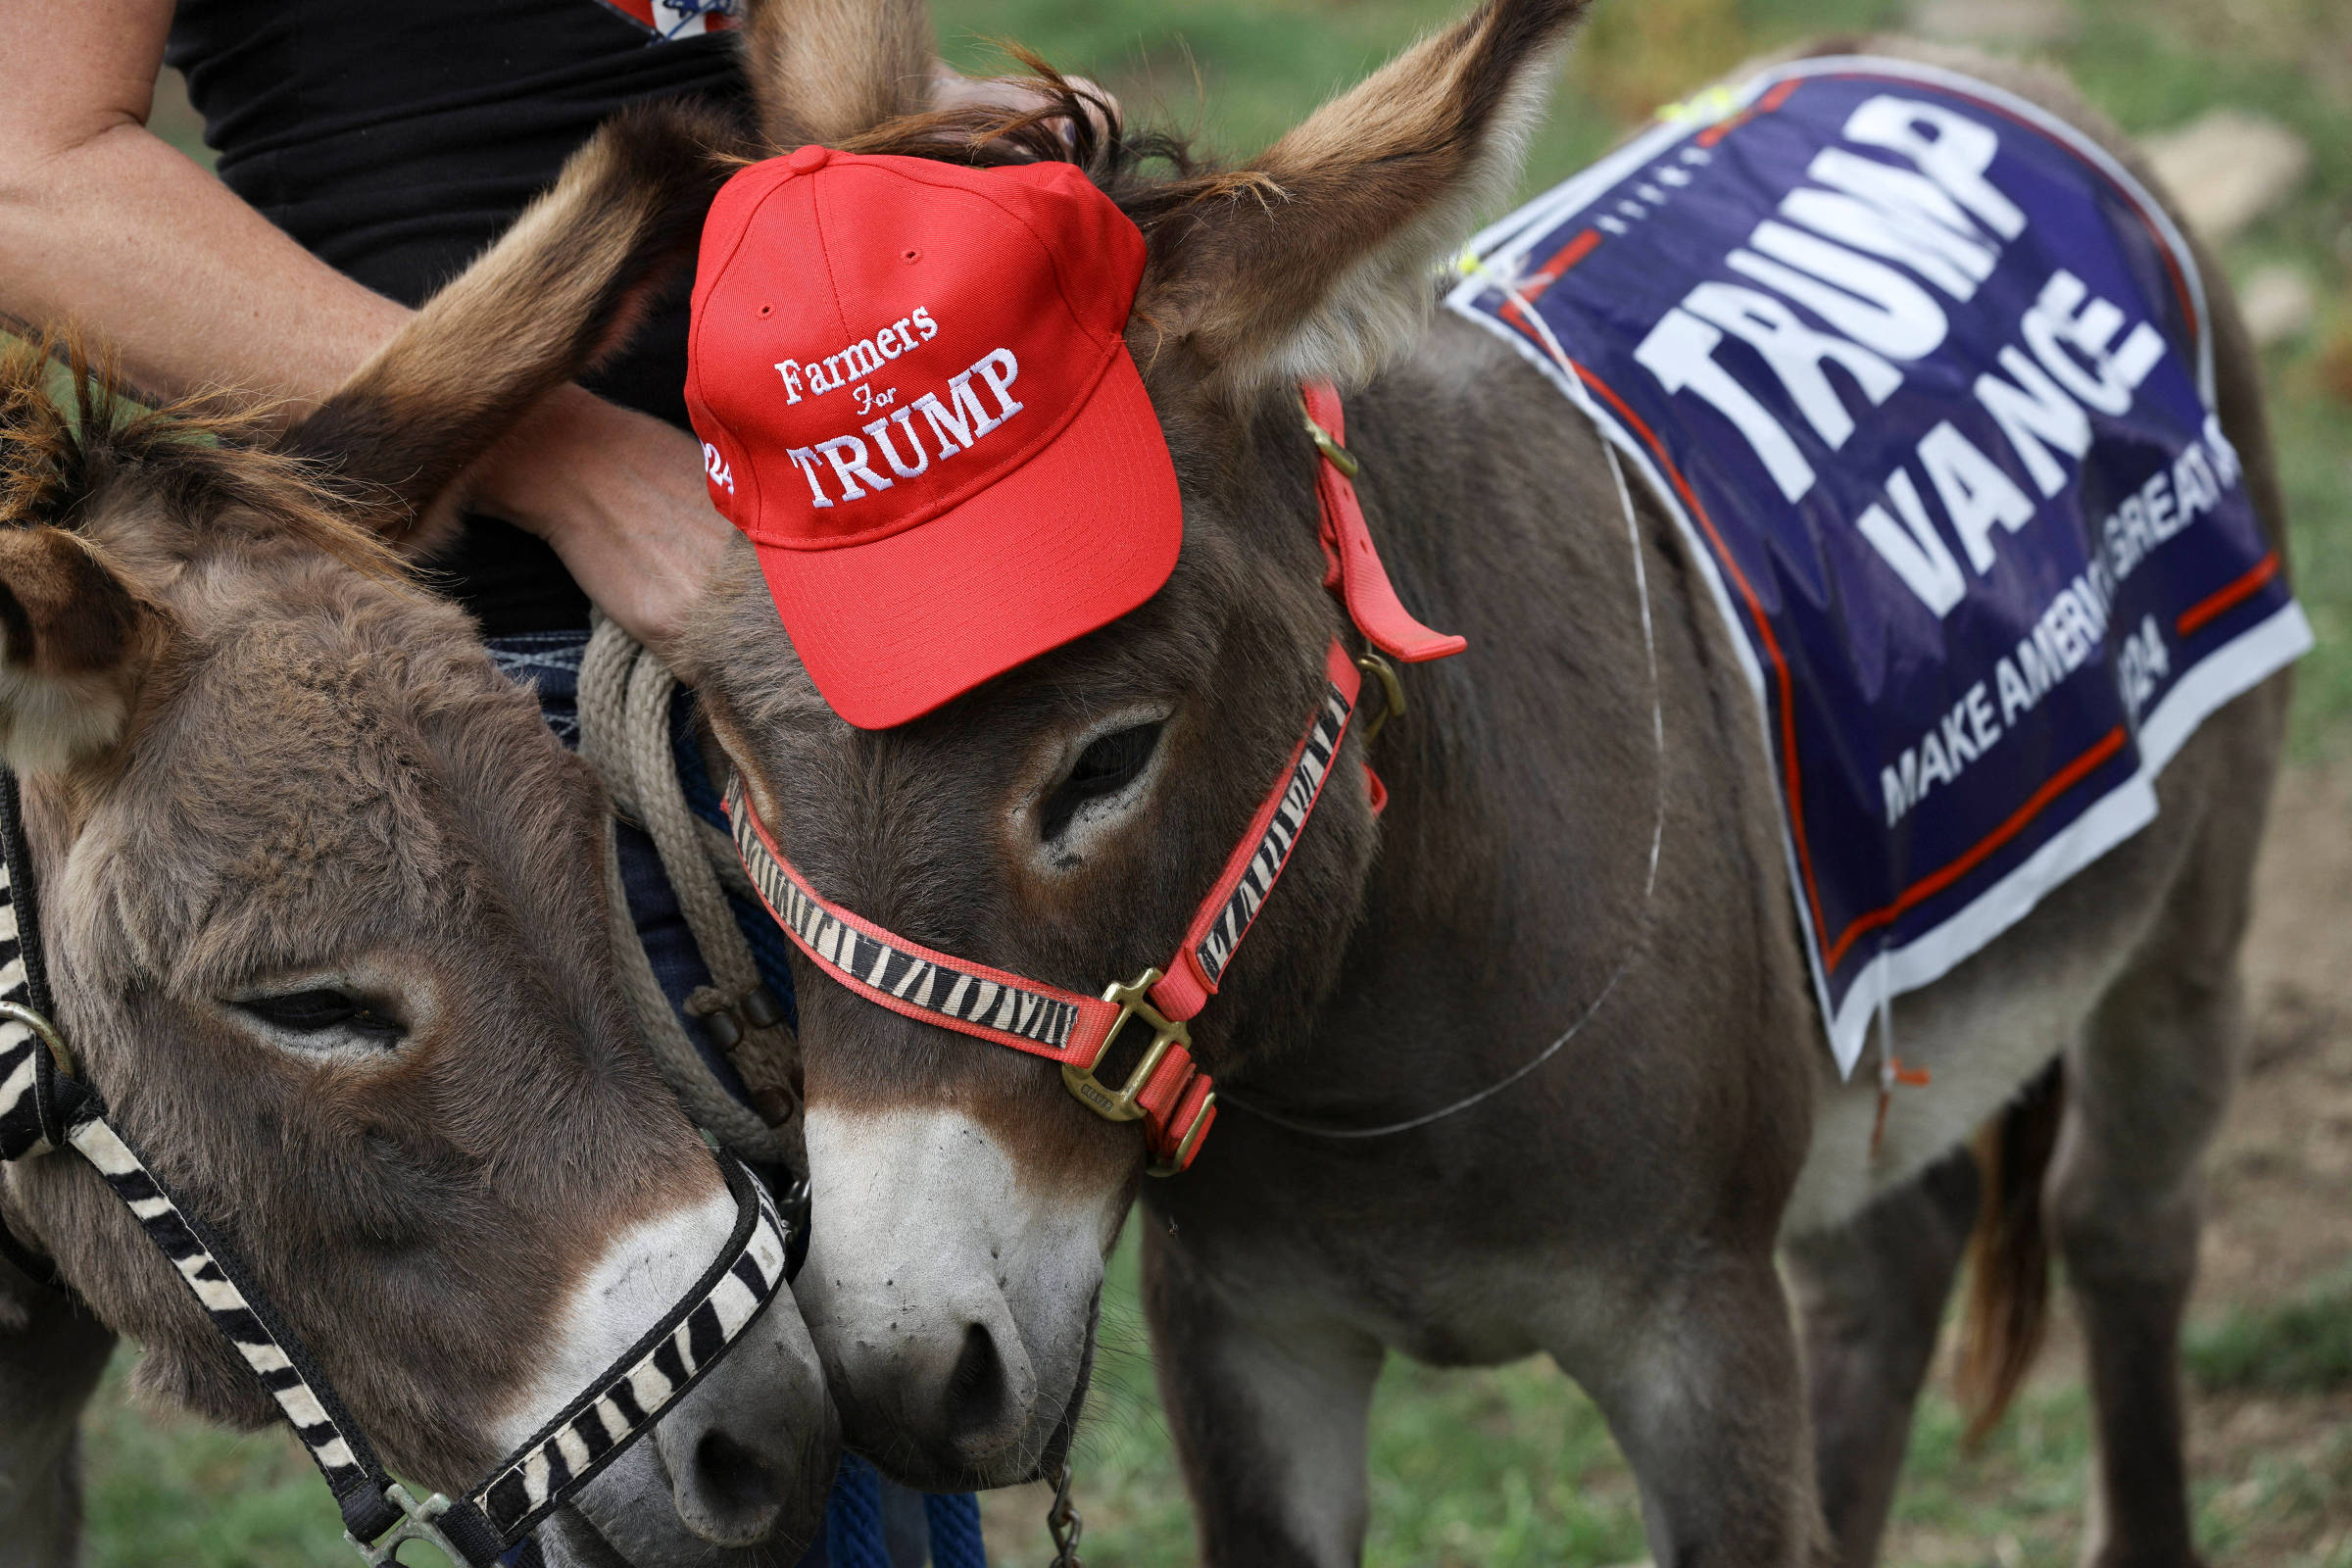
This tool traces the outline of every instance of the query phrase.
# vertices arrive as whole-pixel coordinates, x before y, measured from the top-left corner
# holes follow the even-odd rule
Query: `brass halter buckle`
[[[41,1042],[59,1078],[74,1079],[78,1076],[78,1065],[74,1054],[51,1020],[31,1007],[15,1002],[0,1001],[0,1017],[20,1023]],[[33,1146],[46,1153],[55,1147],[44,1141]],[[42,1118],[46,1137],[48,1118],[45,1114]]]
[[[1060,1069],[1068,1091],[1098,1114],[1116,1123],[1143,1118],[1147,1112],[1137,1100],[1174,1043],[1191,1049],[1188,1025],[1168,1018],[1150,1001],[1149,990],[1164,976],[1159,968],[1148,967],[1134,982],[1106,986],[1102,999],[1119,1005],[1120,1013],[1107,1031],[1093,1063],[1083,1066],[1065,1061]],[[1153,1030],[1152,1043],[1120,1090],[1113,1092],[1094,1076],[1093,1066],[1102,1061],[1128,1019],[1140,1015]]]
[[[75,1058],[51,1020],[31,1007],[11,1002],[0,1001],[0,1016],[19,1021],[43,1042],[59,1074],[66,1077],[76,1077],[78,1070]]]

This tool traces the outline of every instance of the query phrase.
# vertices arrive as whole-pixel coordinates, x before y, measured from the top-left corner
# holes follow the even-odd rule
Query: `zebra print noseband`
[[[52,1023],[29,858],[24,838],[16,778],[0,768],[0,1161],[27,1159],[69,1147],[90,1164],[130,1211],[275,1403],[334,1494],[351,1544],[370,1565],[396,1564],[401,1544],[422,1539],[459,1562],[487,1568],[643,1434],[715,1364],[783,1289],[788,1275],[789,1232],[760,1181],[729,1153],[717,1156],[739,1212],[730,1238],[694,1288],[586,1390],[462,1497],[419,1500],[390,1477],[315,1361],[232,1250],[184,1205],[109,1118],[98,1093],[74,1073],[72,1056]],[[37,1280],[56,1285],[54,1272],[0,1228],[0,1250]]]

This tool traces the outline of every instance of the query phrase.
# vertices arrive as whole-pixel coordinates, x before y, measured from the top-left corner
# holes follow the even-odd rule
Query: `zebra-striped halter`
[[[351,1544],[371,1565],[395,1564],[401,1544],[422,1539],[460,1562],[484,1568],[526,1538],[543,1518],[609,1464],[706,1374],[773,1299],[786,1282],[791,1249],[787,1228],[760,1180],[730,1154],[718,1156],[739,1212],[731,1237],[695,1287],[590,1386],[462,1497],[418,1500],[390,1477],[309,1352],[223,1240],[189,1212],[111,1121],[96,1091],[75,1074],[73,1057],[52,1022],[33,880],[15,776],[0,768],[0,1161],[30,1159],[69,1147],[93,1166],[139,1223],[275,1403],[334,1494]],[[39,1283],[59,1285],[55,1271],[0,1228],[0,1250]]]
[[[1237,845],[1168,964],[1090,997],[953,956],[911,942],[824,899],[786,858],[758,816],[738,770],[724,801],[740,858],[762,902],[783,931],[830,978],[894,1012],[1059,1062],[1068,1091],[1106,1120],[1143,1120],[1154,1175],[1172,1175],[1190,1166],[1216,1115],[1212,1079],[1195,1063],[1188,1024],[1217,991],[1234,954],[1281,874],[1317,802],[1356,709],[1362,669],[1379,674],[1387,694],[1382,720],[1401,710],[1402,690],[1377,655],[1352,661],[1336,638],[1327,649],[1326,687],[1302,737]],[[1318,450],[1317,493],[1327,579],[1369,643],[1405,662],[1427,662],[1463,651],[1465,640],[1433,632],[1402,609],[1373,543],[1351,481],[1359,466],[1345,448],[1341,402],[1330,383],[1312,383],[1300,389],[1306,431]],[[1115,1090],[1095,1074],[1127,1019],[1139,1016],[1152,1029],[1152,1042]],[[1385,791],[1365,765],[1374,811],[1385,806]]]

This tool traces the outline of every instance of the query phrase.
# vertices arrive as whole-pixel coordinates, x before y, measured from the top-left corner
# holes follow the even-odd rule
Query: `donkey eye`
[[[1114,794],[1132,782],[1150,760],[1162,727],[1155,722],[1133,726],[1098,738],[1081,754],[1066,779],[1050,795],[1040,814],[1040,837],[1050,841],[1064,833],[1076,811],[1088,802]]]
[[[275,996],[256,998],[235,1004],[242,1009],[272,1027],[296,1034],[316,1034],[342,1029],[385,1046],[394,1043],[406,1032],[402,1024],[378,1008],[338,989],[320,988]]]

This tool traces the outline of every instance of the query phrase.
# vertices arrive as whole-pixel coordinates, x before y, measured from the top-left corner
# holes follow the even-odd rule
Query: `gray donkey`
[[[812,958],[798,967],[816,1231],[801,1295],[850,1443],[916,1485],[1018,1483],[1062,1465],[1087,1385],[1103,1257],[1141,1187],[1154,1358],[1212,1563],[1353,1563],[1366,1531],[1366,1409],[1385,1353],[1474,1365],[1546,1351],[1598,1401],[1638,1477],[1659,1563],[1870,1561],[1977,1193],[1944,1156],[2062,1058],[2066,1095],[2032,1097],[2006,1166],[1984,1320],[2022,1325],[2043,1276],[2027,1222],[2045,1210],[2088,1331],[2100,1446],[2091,1561],[2190,1563],[2175,1346],[2197,1249],[2197,1159],[2226,1103],[2236,1053],[2238,942],[2286,704],[2276,678],[2214,714],[2160,777],[2161,815],[1940,981],[1893,1005],[1893,1031],[1935,1086],[1893,1098],[1836,1073],[1806,975],[1769,762],[1734,644],[1672,519],[1637,495],[1640,570],[1651,585],[1663,749],[1653,753],[1641,592],[1605,453],[1590,424],[1495,339],[1430,314],[1429,270],[1505,190],[1579,0],[1494,0],[1321,110],[1246,169],[1149,174],[1065,100],[1066,135],[946,114],[875,126],[859,108],[905,108],[928,57],[903,4],[828,119],[770,96],[764,142],[933,157],[986,156],[991,138],[1080,164],[1142,227],[1152,256],[1129,332],[1184,492],[1184,552],[1165,587],[1135,612],[895,730],[860,732],[831,713],[801,666],[748,548],[738,551],[670,661],[695,681],[765,830],[824,900],[912,943],[1085,995],[1163,960],[1296,745],[1344,624],[1317,543],[1316,454],[1299,425],[1300,380],[1344,382],[1364,508],[1407,605],[1476,652],[1404,676],[1411,707],[1375,748],[1391,803],[1377,819],[1351,729],[1284,876],[1191,1038],[1229,1104],[1197,1166],[1146,1186],[1144,1138],[1076,1102],[1053,1065],[870,1004]],[[2220,416],[2276,543],[2282,515],[2245,333],[2217,289]],[[1538,1070],[1461,1113],[1378,1139],[1328,1139],[1286,1126],[1403,1122],[1506,1080],[1588,1008],[1590,1021]],[[2116,131],[2048,76],[1975,67],[2138,165]],[[782,59],[774,6],[753,15],[756,57]],[[1991,1346],[1995,1389],[2023,1363],[2015,1342]],[[1787,1250],[1800,1286],[1801,1332],[1776,1262]],[[2053,1153],[2025,1134],[2063,1103]],[[1643,884],[1661,800],[1654,896]]]
[[[552,740],[530,696],[495,672],[465,616],[412,585],[380,532],[421,549],[451,482],[537,398],[592,361],[693,234],[720,171],[706,155],[727,127],[650,116],[584,152],[522,229],[559,227],[574,242],[522,276],[495,261],[450,288],[338,395],[280,436],[260,416],[131,411],[86,389],[76,417],[53,407],[47,354],[24,347],[0,370],[0,749],[23,779],[59,1021],[118,1124],[196,1215],[223,1232],[395,1472],[456,1494],[596,1378],[703,1275],[735,1227],[738,1203],[631,1030],[611,973],[601,865],[606,800],[590,772]],[[140,1342],[139,1391],[236,1427],[276,1418],[253,1375],[90,1166],[58,1151],[7,1165],[0,1205],[11,1233],[54,1260],[71,1297],[0,1271],[0,1564],[74,1561],[79,1508],[74,1424],[119,1333]],[[790,1562],[818,1524],[838,1433],[807,1332],[787,1294],[547,1529],[550,1560],[656,1565]]]

